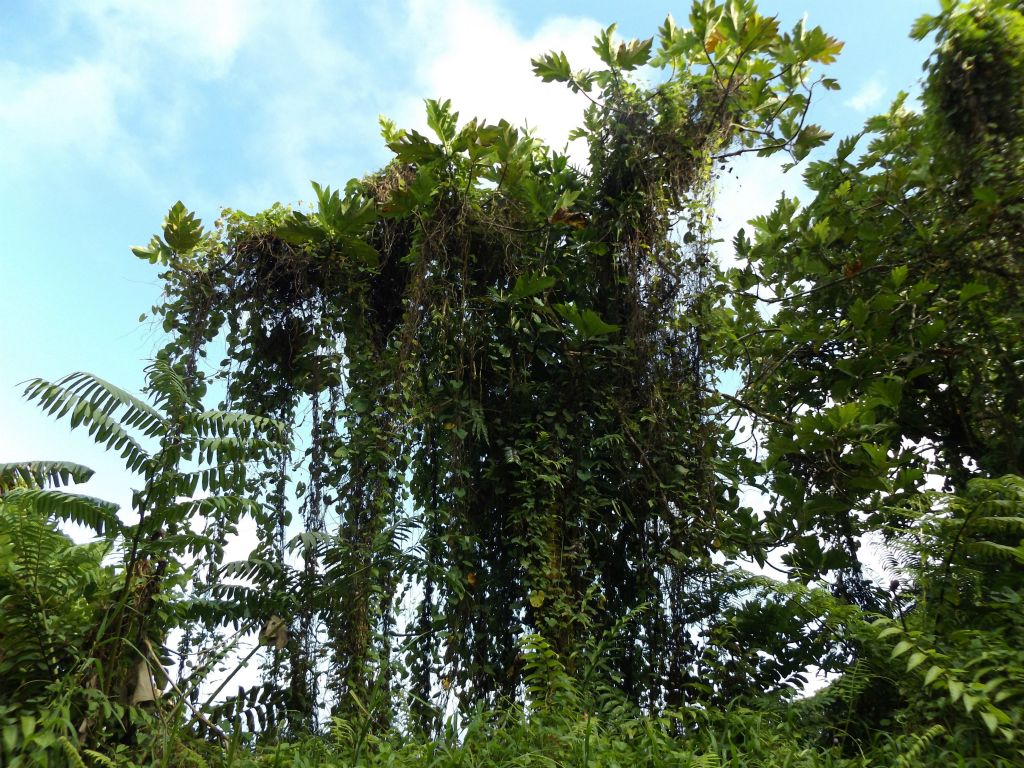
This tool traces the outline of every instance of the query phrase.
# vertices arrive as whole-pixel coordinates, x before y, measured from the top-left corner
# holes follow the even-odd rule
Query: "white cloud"
[[[263,19],[263,23],[252,28],[246,49],[239,54],[241,69],[232,85],[249,104],[252,126],[240,126],[248,136],[248,149],[265,170],[264,177],[282,181],[289,189],[275,189],[275,197],[263,201],[264,205],[282,195],[307,194],[309,178],[332,183],[351,140],[376,135],[376,115],[370,97],[375,80],[371,61],[358,58],[351,49],[366,42],[333,36],[328,9],[317,1],[292,5],[286,13]],[[260,181],[247,180],[250,189]]]
[[[64,24],[73,24],[80,19],[90,24],[99,38],[102,57],[111,58],[118,55],[126,70],[138,65],[140,60],[158,51],[161,58],[181,63],[204,77],[218,77],[224,75],[255,25],[265,17],[266,10],[262,2],[244,2],[240,0],[178,0],[172,3],[154,3],[147,0],[80,0],[64,9],[71,18],[64,18]]]
[[[416,46],[415,75],[423,92],[415,98],[410,97],[396,117],[401,124],[421,127],[423,123],[421,97],[451,98],[453,107],[465,119],[473,117],[494,121],[503,118],[515,125],[528,125],[543,139],[559,151],[565,146],[569,132],[580,123],[582,112],[587,103],[584,96],[572,93],[564,85],[542,82],[532,72],[531,58],[551,50],[564,51],[574,69],[597,67],[597,59],[590,46],[601,25],[592,19],[560,17],[550,18],[530,37],[521,36],[504,11],[492,2],[412,0],[406,33]]]
[[[848,99],[843,103],[848,107],[858,112],[862,113],[875,108],[881,104],[886,93],[886,89],[881,81],[877,77],[863,83],[859,89]]]
[[[0,131],[6,139],[0,149],[0,167],[34,174],[47,165],[63,170],[83,162],[102,166],[107,173],[138,178],[150,159],[165,152],[183,132],[185,94],[193,82],[226,76],[255,28],[265,17],[262,3],[233,0],[184,0],[174,3],[153,3],[142,0],[79,0],[60,6],[54,15],[47,45],[82,54],[66,62],[56,55],[51,69],[29,68],[0,59]]]
[[[98,62],[76,62],[65,70],[51,73],[33,73],[11,65],[0,67],[0,132],[5,136],[0,148],[0,162],[19,164],[33,162],[40,155],[51,152],[70,151],[80,155],[97,156],[119,131],[116,109],[117,93],[123,83],[116,73]]]

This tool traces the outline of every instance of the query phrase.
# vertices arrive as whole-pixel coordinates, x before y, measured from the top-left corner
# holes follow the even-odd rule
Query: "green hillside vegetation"
[[[818,28],[786,27],[745,0],[699,0],[679,26],[670,17],[651,39],[619,41],[612,26],[594,41],[603,70],[578,70],[557,51],[534,59],[537,77],[590,100],[578,131],[590,154],[583,169],[517,126],[461,120],[448,102],[426,101],[429,136],[380,121],[391,163],[338,189],[315,184],[312,207],[278,205],[254,215],[227,209],[210,229],[179,201],[149,244],[132,250],[159,270],[164,302],[151,310],[167,335],[139,398],[89,373],[27,383],[26,397],[120,456],[139,482],[130,511],[68,490],[93,474],[80,464],[42,462],[0,465],[0,758],[2,766],[1015,766],[1024,762],[1024,190],[1024,12],[1014,0],[943,0],[939,14],[919,19],[911,34],[933,44],[920,106],[903,97],[820,160],[828,130],[806,120],[812,98],[839,85],[827,74],[843,43]],[[783,157],[804,172],[810,200],[781,199],[732,242],[738,266],[724,270],[712,255],[716,176],[743,154]],[[257,532],[248,559],[228,562],[224,547],[243,525]],[[864,559],[870,546],[885,552],[886,584],[871,579]],[[77,544],[63,532],[69,522],[92,530],[93,542]],[[829,682],[803,693],[816,672]]]

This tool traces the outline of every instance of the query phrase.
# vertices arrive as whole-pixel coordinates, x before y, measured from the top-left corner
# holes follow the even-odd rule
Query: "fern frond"
[[[12,503],[21,503],[43,518],[72,522],[89,527],[99,535],[104,535],[119,530],[120,522],[117,517],[118,505],[98,498],[49,489],[18,488],[9,492],[5,498]]]
[[[1009,562],[1014,561],[1024,564],[1024,546],[1011,546],[989,541],[977,541],[964,544],[964,551],[994,562]]]
[[[244,462],[255,457],[261,456],[278,447],[277,443],[252,437],[208,437],[201,440],[199,446],[199,458],[207,464],[223,464],[233,462]]]
[[[159,435],[165,427],[165,420],[159,411],[143,400],[99,377],[87,372],[74,372],[52,383],[42,379],[30,380],[24,394],[30,400],[41,400],[40,404],[52,414],[56,409],[46,402],[47,392],[55,388],[91,404],[98,411],[113,417],[123,408],[124,413],[118,420],[123,426],[137,429],[148,438]]]
[[[61,736],[59,740],[69,764],[72,768],[87,768],[76,747],[65,736]]]
[[[58,418],[69,416],[72,429],[84,424],[95,442],[119,452],[129,470],[138,472],[143,470],[150,461],[150,455],[124,427],[138,428],[145,436],[153,437],[164,429],[164,421],[158,412],[142,401],[90,374],[76,373],[53,383],[40,379],[32,380],[24,391],[28,400],[37,402],[45,412]],[[125,410],[119,421],[117,413]]]
[[[116,768],[116,765],[113,760],[99,752],[89,749],[81,750],[90,760],[104,768]]]
[[[913,736],[911,745],[899,755],[897,764],[902,767],[918,766],[920,756],[933,742],[937,737],[945,733],[945,728],[941,725],[937,724],[932,726],[922,733]]]
[[[248,437],[256,433],[262,434],[278,442],[284,442],[287,434],[286,426],[281,421],[252,414],[210,410],[191,416],[196,434],[202,437],[212,436],[217,437],[224,437],[231,434],[241,437]]]
[[[85,466],[71,462],[49,461],[33,461],[35,462],[0,463],[0,495],[15,488],[35,488],[67,486],[72,483],[79,484],[87,482],[94,474],[93,470]]]
[[[1019,534],[1024,535],[1024,517],[1018,516],[988,516],[976,519],[972,527],[972,532],[983,530],[999,533]]]
[[[157,405],[165,407],[172,411],[185,411],[197,409],[199,404],[190,394],[184,378],[175,371],[168,361],[161,359],[156,359],[146,370],[148,385],[146,389],[152,396]]]
[[[197,515],[207,518],[215,518],[219,520],[237,520],[245,512],[258,513],[262,508],[260,503],[249,498],[231,494],[225,494],[198,499],[189,499],[172,504],[169,508],[182,518],[186,518]]]

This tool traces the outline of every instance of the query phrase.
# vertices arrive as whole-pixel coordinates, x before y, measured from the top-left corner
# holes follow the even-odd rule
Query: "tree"
[[[844,584],[862,601],[872,602],[858,582],[857,549],[861,535],[889,523],[886,508],[919,492],[929,476],[941,478],[947,488],[962,491],[970,477],[1020,473],[1024,458],[1022,394],[1021,279],[1022,103],[1016,86],[1024,76],[1021,16],[1012,3],[976,3],[956,7],[940,17],[922,19],[915,30],[918,37],[936,30],[940,45],[929,65],[924,112],[912,112],[901,95],[888,113],[869,120],[863,133],[840,141],[834,160],[811,163],[804,176],[815,197],[801,209],[796,200],[782,199],[772,213],[755,219],[753,241],[741,232],[735,246],[748,265],[731,272],[731,347],[722,362],[745,372],[741,406],[764,432],[764,467],[775,502],[767,517],[766,543],[793,546],[787,561],[808,580],[829,572],[846,573]]]
[[[310,579],[329,570],[335,587],[294,623],[324,627],[333,663],[329,679],[337,712],[356,713],[366,703],[386,723],[391,685],[405,675],[419,722],[431,728],[450,690],[465,705],[515,700],[522,686],[524,632],[538,633],[572,674],[578,672],[581,650],[630,618],[632,640],[608,645],[606,671],[635,703],[652,709],[686,700],[701,653],[689,630],[718,610],[711,557],[727,502],[715,471],[721,429],[711,414],[710,371],[704,345],[710,278],[707,226],[713,163],[740,153],[790,151],[798,159],[828,136],[803,120],[813,86],[808,65],[832,60],[842,45],[816,28],[785,32],[748,2],[695,4],[687,30],[668,19],[655,39],[618,42],[609,27],[594,46],[606,69],[575,72],[562,53],[536,59],[536,74],[587,94],[592,103],[579,134],[591,155],[585,170],[509,124],[460,123],[448,102],[426,102],[432,138],[383,122],[383,134],[396,159],[383,171],[349,183],[342,192],[314,184],[318,204],[311,214],[277,207],[256,216],[226,211],[219,229],[207,234],[184,208],[172,209],[161,237],[136,253],[162,266],[168,297],[161,309],[173,359],[226,333],[227,364],[219,370],[232,403],[294,426],[309,412],[309,444],[300,478],[288,477],[284,462],[264,478],[263,491],[286,525],[285,490],[297,483],[306,531],[323,533],[326,549],[304,551]],[[419,595],[411,644],[395,645],[402,583]],[[645,63],[665,74],[650,88],[630,76]],[[263,559],[285,559],[267,533]]]

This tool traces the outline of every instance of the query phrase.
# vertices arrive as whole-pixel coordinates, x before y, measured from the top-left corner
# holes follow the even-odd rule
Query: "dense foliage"
[[[795,165],[831,136],[805,120],[813,89],[839,87],[810,69],[834,60],[843,44],[801,23],[788,33],[748,2],[695,2],[685,30],[668,18],[654,39],[617,42],[610,27],[595,40],[602,71],[577,71],[557,52],[534,60],[537,76],[587,94],[585,168],[509,124],[461,123],[448,102],[427,101],[428,136],[381,121],[394,161],[339,191],[315,184],[312,210],[225,211],[211,231],[179,202],[141,256],[160,267],[166,299],[153,309],[169,339],[149,371],[147,402],[86,373],[28,384],[26,395],[120,455],[141,480],[131,523],[109,504],[61,490],[91,473],[72,463],[0,466],[0,752],[7,764],[753,765],[1014,764],[1024,756],[1024,654],[1021,612],[1024,545],[1021,264],[1024,136],[1024,16],[1012,1],[949,3],[913,31],[936,37],[920,113],[901,100],[804,172],[812,200],[782,200],[734,242],[740,266],[722,273],[709,253],[715,172],[740,153],[788,153]],[[866,541],[886,550],[892,583],[874,583],[861,557]],[[243,523],[257,532],[249,558],[225,563],[225,545]],[[833,682],[811,697],[798,697],[812,667],[833,673]],[[92,527],[97,542],[75,545],[57,526],[67,521]],[[240,671],[260,665],[262,682],[222,695]],[[743,571],[738,561],[783,565],[783,581]],[[759,488],[769,508],[748,509],[744,487]],[[719,387],[719,374],[739,370],[739,391]]]

